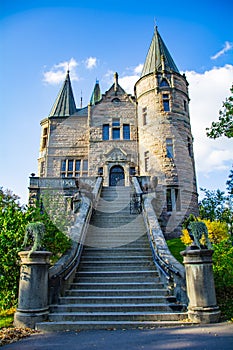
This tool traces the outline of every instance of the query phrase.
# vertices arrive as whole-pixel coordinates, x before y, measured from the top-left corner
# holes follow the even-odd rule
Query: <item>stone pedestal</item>
[[[187,292],[189,300],[189,304],[188,308],[189,318],[193,321],[203,323],[211,323],[218,322],[220,316],[220,312],[216,302],[215,288],[213,275],[212,260],[213,250],[204,249],[198,250],[200,249],[191,248],[180,253],[184,258],[185,269],[186,271],[186,276]]]
[[[48,269],[50,265],[49,260],[51,253],[46,251],[34,251],[30,255],[28,251],[23,251],[18,253],[21,259],[21,265],[19,287],[18,307],[14,316],[14,325],[18,327],[26,327],[35,328],[35,323],[47,320],[48,310]]]

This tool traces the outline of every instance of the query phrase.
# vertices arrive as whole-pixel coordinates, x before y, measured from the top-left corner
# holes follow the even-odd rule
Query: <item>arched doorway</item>
[[[124,186],[125,184],[125,176],[123,167],[116,165],[117,166],[113,166],[110,170],[109,181],[109,185],[112,186]]]

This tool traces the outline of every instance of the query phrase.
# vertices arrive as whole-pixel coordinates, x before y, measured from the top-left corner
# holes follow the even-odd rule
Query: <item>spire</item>
[[[51,117],[53,116],[62,117],[69,116],[75,113],[76,111],[76,106],[73,93],[69,74],[69,70],[68,69],[67,74],[65,80],[61,89],[53,106],[49,116]]]
[[[99,83],[99,82],[97,79],[94,87],[93,92],[91,96],[90,103],[92,105],[94,105],[101,100],[102,97],[100,88]]]
[[[165,70],[172,71],[179,73],[179,71],[171,56],[169,52],[158,31],[157,26],[155,28],[154,35],[152,39],[150,47],[148,51],[147,55],[143,68],[141,76],[142,77],[148,74],[152,73],[156,71],[161,71]]]

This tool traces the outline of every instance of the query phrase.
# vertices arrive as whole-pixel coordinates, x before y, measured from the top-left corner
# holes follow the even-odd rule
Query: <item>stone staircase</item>
[[[73,282],[63,297],[59,297],[59,304],[50,306],[49,322],[38,323],[36,328],[45,331],[62,330],[129,328],[179,325],[188,320],[184,305],[177,303],[175,297],[170,295],[160,279],[159,274],[154,264],[146,233],[142,215],[130,215],[129,205],[130,191],[128,187],[107,187],[102,189],[102,194],[96,211],[93,215],[88,229],[86,243],[78,269]]]

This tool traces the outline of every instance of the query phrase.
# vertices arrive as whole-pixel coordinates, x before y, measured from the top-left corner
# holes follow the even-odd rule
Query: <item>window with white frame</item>
[[[178,188],[167,188],[166,195],[167,208],[167,212],[178,211],[182,210],[181,209],[180,202],[180,192]]]
[[[43,127],[42,142],[42,149],[43,149],[47,146],[48,136],[48,129],[46,126],[44,129]]]
[[[162,95],[163,105],[163,110],[166,112],[170,111],[170,107],[169,94],[164,94]]]
[[[173,146],[173,142],[172,138],[167,138],[166,141],[166,154],[168,158],[174,158]]]
[[[109,124],[104,124],[102,128],[102,139],[105,140],[109,140]]]
[[[65,159],[61,161],[61,177],[74,177],[87,176],[88,174],[88,160],[86,159]]]
[[[149,170],[149,151],[145,151],[147,152],[144,152],[144,159],[145,171],[148,172]]]
[[[123,139],[126,140],[130,140],[130,125],[128,124],[123,124]]]

